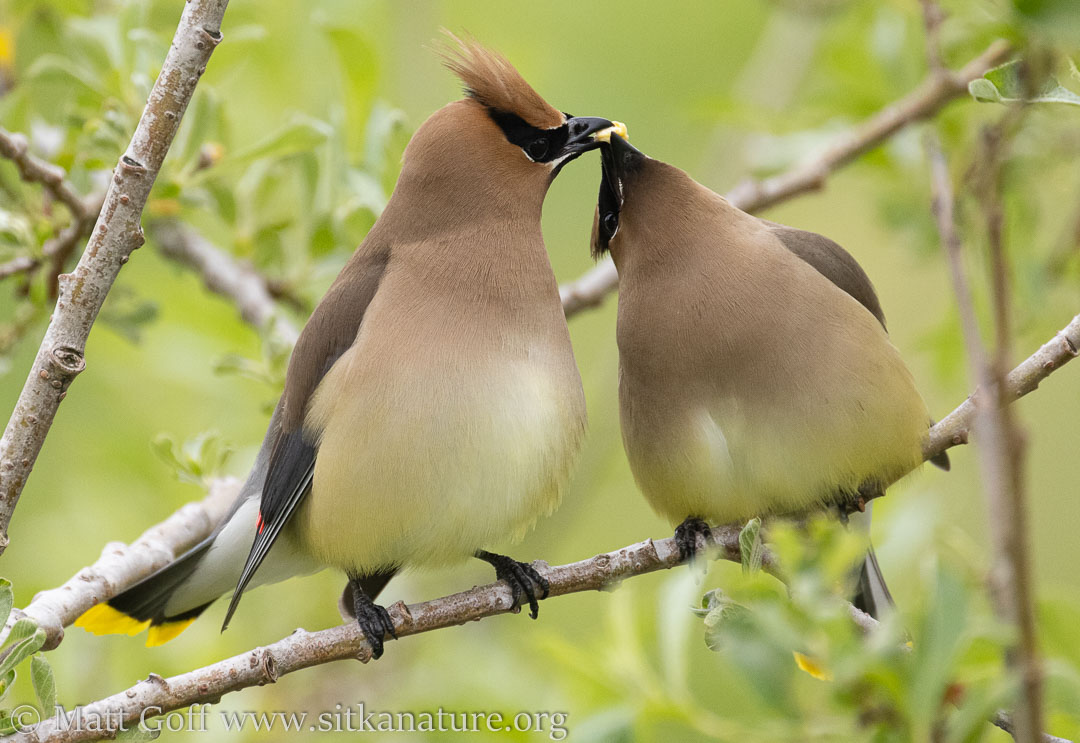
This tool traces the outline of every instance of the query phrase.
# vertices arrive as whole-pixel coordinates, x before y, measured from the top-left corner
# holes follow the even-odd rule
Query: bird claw
[[[383,654],[384,644],[384,639],[388,634],[392,639],[397,639],[396,631],[392,620],[386,608],[373,602],[360,588],[354,585],[354,611],[357,623],[371,647],[371,658],[377,660]]]
[[[687,517],[675,530],[674,538],[679,550],[681,562],[688,562],[693,560],[699,552],[698,543],[698,537],[703,538],[707,547],[715,546],[715,541],[708,524],[699,518],[693,517]]]
[[[511,589],[513,600],[512,609],[518,609],[521,605],[523,595],[530,608],[530,617],[535,620],[538,616],[538,601],[549,597],[550,583],[530,564],[517,561],[510,557],[482,551],[478,551],[476,556],[492,565],[495,569],[497,579],[505,581]]]

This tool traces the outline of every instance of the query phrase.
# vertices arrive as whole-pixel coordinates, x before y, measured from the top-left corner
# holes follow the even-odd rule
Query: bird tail
[[[895,603],[887,586],[872,546],[868,546],[866,555],[861,566],[855,593],[851,602],[858,608],[876,619],[880,619],[888,612],[895,607]],[[849,518],[849,526],[865,533],[868,541],[871,518],[872,504],[868,504],[865,512],[852,514]]]
[[[255,537],[261,494],[282,411],[280,401],[272,417],[267,433],[247,479],[232,506],[210,536],[174,561],[112,598],[91,608],[74,623],[95,634],[121,634],[136,635],[148,628],[147,646],[161,645],[177,636],[218,598],[234,590]],[[250,587],[316,571],[320,566],[287,539],[279,539]]]
[[[874,551],[871,546],[868,551],[861,567],[856,591],[852,601],[853,605],[876,619],[881,619],[883,615],[895,607],[895,603],[883,577]]]
[[[213,537],[207,539],[180,557],[106,602],[95,605],[80,616],[75,625],[97,635],[112,634],[137,635],[145,629],[149,629],[146,646],[151,647],[161,645],[176,637],[194,621],[213,601],[215,597],[200,605],[170,613],[166,608],[179,587],[186,583],[201,563],[213,542]]]

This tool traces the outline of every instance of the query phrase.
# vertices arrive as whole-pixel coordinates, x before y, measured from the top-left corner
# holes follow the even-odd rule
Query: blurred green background
[[[442,27],[472,35],[505,54],[541,94],[562,110],[625,120],[635,145],[723,193],[747,176],[766,176],[791,166],[851,125],[911,90],[926,73],[921,11],[916,0],[731,0],[507,3],[494,1],[232,0],[223,27],[225,41],[214,54],[147,209],[148,243],[124,268],[86,348],[87,370],[71,388],[23,495],[0,572],[14,582],[18,606],[95,560],[107,541],[127,541],[202,493],[155,455],[150,443],[163,432],[180,443],[212,430],[236,450],[224,470],[242,478],[266,427],[285,359],[194,276],[158,253],[151,220],[177,218],[315,303],[367,229],[391,190],[407,136],[434,110],[459,96],[459,86],[431,51]],[[700,619],[687,610],[706,590],[740,580],[738,565],[717,565],[698,583],[685,570],[636,578],[614,593],[579,594],[544,603],[538,623],[513,615],[393,643],[379,663],[325,665],[224,699],[221,710],[323,710],[364,701],[369,710],[561,711],[572,740],[728,740],[750,729],[758,740],[856,740],[862,728],[823,702],[822,682],[804,676],[791,679],[788,699],[770,701],[746,677],[754,670],[704,646]],[[97,190],[129,138],[178,20],[182,1],[0,0],[0,125],[30,134],[36,153],[63,164],[85,194]],[[876,283],[894,340],[911,367],[933,414],[943,417],[970,389],[954,303],[929,208],[929,181],[919,125],[907,130],[829,180],[825,189],[768,211],[767,218],[826,234],[853,253]],[[1015,287],[1016,361],[1052,336],[1079,308],[1080,108],[1046,105],[1027,114],[1006,168],[1007,237]],[[616,398],[615,299],[569,323],[590,409],[590,437],[563,506],[517,546],[501,545],[519,558],[564,563],[671,532],[637,494],[620,444]],[[164,648],[145,649],[140,638],[97,638],[72,628],[52,658],[61,703],[69,706],[121,690],[152,671],[167,677],[280,638],[299,625],[312,630],[336,624],[341,575],[324,573],[251,593],[226,634],[219,633],[224,603]],[[963,576],[979,624],[990,616],[977,590],[987,563],[987,517],[973,449],[953,449],[951,474],[926,467],[875,505],[879,557],[899,604],[918,618],[933,610],[941,561]],[[1032,541],[1047,651],[1072,679],[1080,655],[1077,526],[1078,367],[1059,372],[1017,407],[1028,435]],[[941,32],[946,63],[958,68],[998,36],[1059,50],[1063,84],[1080,89],[1064,61],[1080,48],[1080,11],[1068,3],[956,2]],[[567,282],[591,267],[588,244],[599,174],[595,155],[566,168],[552,187],[544,212],[545,236],[557,278]],[[52,307],[42,281],[0,285],[0,400],[12,407]],[[40,193],[0,162],[0,259],[33,252],[64,212],[45,217]],[[962,98],[935,121],[959,182],[978,156],[978,129],[1002,116],[1003,107]],[[490,580],[490,570],[479,563],[393,580],[382,599],[420,601]],[[981,307],[986,303],[979,216],[969,198],[960,210]],[[1063,690],[1052,702],[1055,733],[1080,735],[1075,697]],[[280,739],[284,733],[226,733],[212,724],[213,740]],[[983,724],[971,739],[1007,740]],[[499,739],[542,739],[548,735],[505,733]],[[205,734],[179,733],[170,740],[206,740]]]

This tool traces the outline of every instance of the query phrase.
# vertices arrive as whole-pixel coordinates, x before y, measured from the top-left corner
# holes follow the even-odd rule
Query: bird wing
[[[271,452],[265,482],[262,488],[256,535],[224,620],[223,629],[227,626],[246,587],[298,506],[310,491],[318,449],[302,426],[308,402],[321,380],[337,360],[355,341],[366,310],[377,290],[389,258],[389,248],[370,246],[365,243],[361,245],[312,315],[298,340],[290,361],[282,400],[280,421]]]
[[[822,235],[762,220],[786,248],[810,265],[834,284],[858,301],[874,316],[887,331],[885,317],[872,283],[862,268],[850,254],[838,244]],[[928,460],[934,465],[946,471],[950,470],[950,459],[945,451]]]
[[[762,220],[785,247],[831,281],[835,285],[855,299],[874,315],[884,328],[886,323],[884,314],[872,283],[860,265],[844,248],[822,235]]]

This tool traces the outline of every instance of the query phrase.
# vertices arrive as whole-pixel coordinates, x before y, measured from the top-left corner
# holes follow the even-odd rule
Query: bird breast
[[[366,316],[356,343],[332,367],[314,396],[306,422],[320,438],[312,492],[299,519],[304,540],[321,561],[360,573],[391,566],[441,564],[470,556],[476,549],[519,535],[556,506],[584,431],[584,398],[567,336],[534,332],[536,323],[485,316],[484,308],[443,305],[437,311],[421,312],[379,305],[377,296]]]

